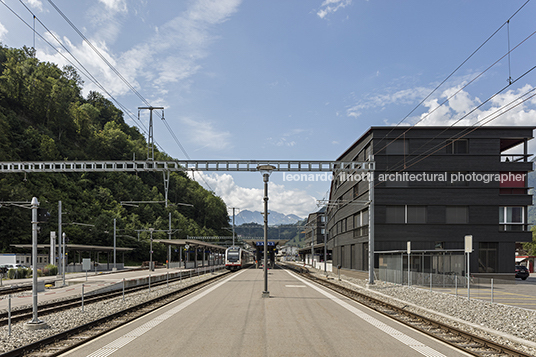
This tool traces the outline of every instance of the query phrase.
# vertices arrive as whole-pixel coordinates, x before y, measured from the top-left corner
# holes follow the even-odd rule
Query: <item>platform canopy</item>
[[[268,239],[267,243],[268,247],[274,247],[278,246],[280,247],[287,243],[290,240],[286,239]],[[253,240],[250,239],[246,241],[251,247],[260,247],[264,246],[264,238],[260,237],[260,238]]]
[[[311,253],[311,247],[310,245],[303,248],[298,249],[298,254],[307,254]],[[324,247],[324,243],[318,243],[313,245],[313,251],[315,251],[321,248],[323,249]]]
[[[227,248],[216,245],[204,242],[198,240],[188,239],[154,239],[153,242],[161,243],[161,244],[173,246],[183,246],[188,245],[191,247],[198,247],[209,248],[218,251],[224,252]]]

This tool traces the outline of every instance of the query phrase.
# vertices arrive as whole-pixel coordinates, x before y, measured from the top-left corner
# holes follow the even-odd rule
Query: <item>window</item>
[[[405,223],[405,206],[387,206],[386,209],[386,223]]]
[[[390,143],[388,145],[386,148],[386,154],[398,154],[402,155],[408,153],[409,143],[407,140],[400,139],[398,140],[394,140]]]
[[[449,224],[464,224],[468,223],[468,207],[466,206],[447,206],[446,209],[446,223]]]
[[[355,227],[359,227],[362,226],[361,221],[361,214],[360,212],[355,215],[354,216],[354,225]]]
[[[456,140],[447,140],[446,153],[449,154],[464,154],[468,153],[468,140],[466,139],[460,139]]]
[[[500,230],[505,231],[525,231],[525,216],[524,207],[499,207],[499,216]]]
[[[498,262],[498,243],[494,243],[480,242],[479,245],[479,249],[478,253],[479,263],[478,271],[481,273],[492,273],[497,272]]]
[[[368,209],[361,211],[361,220],[362,226],[368,226],[369,224],[369,216]]]
[[[426,223],[426,206],[407,206],[407,217],[406,222],[409,223]]]
[[[386,206],[386,223],[396,223],[400,224],[411,223],[413,224],[426,223],[427,219],[427,206],[404,206]]]

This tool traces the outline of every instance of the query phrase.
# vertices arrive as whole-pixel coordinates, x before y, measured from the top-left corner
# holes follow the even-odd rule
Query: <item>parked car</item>
[[[527,267],[520,265],[516,265],[515,268],[515,278],[521,278],[522,280],[526,280],[529,276],[530,274],[527,268]]]

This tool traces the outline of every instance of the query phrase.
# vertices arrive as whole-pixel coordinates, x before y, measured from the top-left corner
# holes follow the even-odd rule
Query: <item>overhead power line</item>
[[[52,0],[48,0],[48,1],[60,15],[75,31],[90,47],[102,60],[121,80],[124,84],[125,83],[132,93],[134,93],[142,102],[148,106],[151,105],[122,74],[113,66],[92,43],[56,5]],[[171,128],[167,123],[164,118],[160,117],[165,124],[166,127],[181,150],[189,160],[189,157],[184,148],[175,134]]]
[[[517,10],[492,34],[474,51],[458,66],[438,85],[402,119],[398,122],[386,136],[387,137],[392,131],[406,120],[412,114],[445,83],[478,52],[505,26],[507,26],[512,19],[532,0],[528,0]],[[386,145],[385,144],[384,148],[388,146],[395,140],[401,136],[392,140]],[[405,133],[413,128],[417,124],[415,123],[408,130],[403,133]],[[510,48],[507,54],[508,56],[511,52]],[[377,143],[381,143],[383,141],[383,137],[381,140]],[[441,104],[442,106],[446,101]]]

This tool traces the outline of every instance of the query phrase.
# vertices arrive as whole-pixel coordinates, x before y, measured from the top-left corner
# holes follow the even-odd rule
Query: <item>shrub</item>
[[[58,267],[52,264],[48,264],[43,270],[44,275],[48,276],[52,276],[57,275],[58,271]]]

